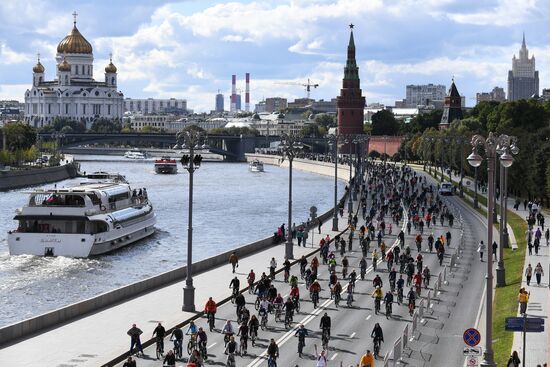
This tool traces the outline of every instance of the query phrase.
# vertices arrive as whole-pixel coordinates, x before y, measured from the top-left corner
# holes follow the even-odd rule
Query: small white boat
[[[128,245],[153,234],[155,230],[156,216],[145,189],[132,190],[128,184],[109,182],[84,183],[70,188],[31,191],[27,205],[17,210],[14,219],[19,222],[16,230],[8,232],[8,247],[11,255],[62,256],[83,258],[106,253]]]
[[[130,159],[137,159],[141,160],[146,158],[146,154],[140,151],[136,150],[131,150],[133,151],[129,151],[125,152],[124,157]]]
[[[117,173],[110,173],[102,171],[98,171],[96,172],[90,173],[86,175],[86,178],[96,181],[109,181],[121,183],[128,183],[126,180],[125,176],[122,175]]]
[[[255,159],[249,163],[249,170],[252,172],[264,172],[264,167],[262,162],[257,159]]]

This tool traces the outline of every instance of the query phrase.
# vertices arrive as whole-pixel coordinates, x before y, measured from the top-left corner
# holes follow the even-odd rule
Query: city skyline
[[[38,2],[32,6],[8,0],[0,11],[0,99],[24,99],[24,91],[32,86],[32,68],[36,62],[36,53],[40,53],[47,79],[55,76],[55,47],[71,28],[73,10],[78,11],[78,28],[92,45],[96,66],[107,65],[111,51],[119,72],[119,89],[129,98],[186,98],[190,109],[200,112],[212,110],[218,89],[225,95],[227,107],[231,88],[231,74],[237,74],[239,88],[244,95],[244,73],[251,72],[251,106],[265,97],[303,98],[306,94],[302,87],[278,83],[303,82],[308,78],[321,85],[311,93],[312,98],[329,100],[338,94],[345,64],[349,22],[353,22],[362,89],[368,103],[379,102],[390,104],[405,97],[405,85],[431,83],[449,86],[453,75],[461,94],[466,95],[466,106],[474,106],[476,93],[489,90],[496,86],[505,87],[513,56],[521,46],[523,31],[531,55],[535,55],[540,76],[540,89],[550,87],[550,27],[545,20],[550,14],[550,4],[534,0],[517,3],[507,0],[486,2],[456,1],[399,2],[339,0],[333,1],[250,2],[188,1],[173,3],[161,1],[110,2],[101,1],[92,3],[77,1],[67,5],[53,2]]]

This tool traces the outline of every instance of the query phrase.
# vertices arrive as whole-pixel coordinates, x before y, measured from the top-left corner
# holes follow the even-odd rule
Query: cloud
[[[21,100],[25,92],[31,86],[28,84],[0,84],[0,100],[10,100],[14,99],[17,100]]]
[[[0,64],[8,65],[21,63],[25,62],[29,62],[32,58],[29,54],[16,52],[3,43],[0,43]]]
[[[446,14],[450,19],[458,23],[480,25],[494,25],[507,27],[514,24],[522,24],[531,20],[536,13],[537,7],[537,0],[501,0],[494,6],[490,6],[475,12],[460,12]]]

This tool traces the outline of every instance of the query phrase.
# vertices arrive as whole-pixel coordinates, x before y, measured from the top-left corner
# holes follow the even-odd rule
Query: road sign
[[[469,328],[464,332],[463,337],[464,342],[469,346],[476,346],[481,340],[481,336],[478,330],[474,328]]]
[[[467,360],[467,366],[470,367],[478,366],[478,358],[474,356],[475,357],[468,357]]]
[[[468,347],[468,346],[463,348],[463,355],[472,357],[473,356],[481,356],[482,354],[482,348],[480,347]]]
[[[544,319],[540,318],[515,317],[508,317],[505,321],[505,330],[515,332],[544,332]],[[523,326],[525,322],[525,327]]]

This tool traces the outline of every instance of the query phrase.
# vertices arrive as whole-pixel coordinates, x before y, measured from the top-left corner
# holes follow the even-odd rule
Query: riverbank
[[[46,184],[65,180],[70,178],[74,178],[78,176],[79,164],[72,162],[61,166],[40,168],[27,170],[1,171],[0,174],[0,191],[6,191],[26,187]]]

